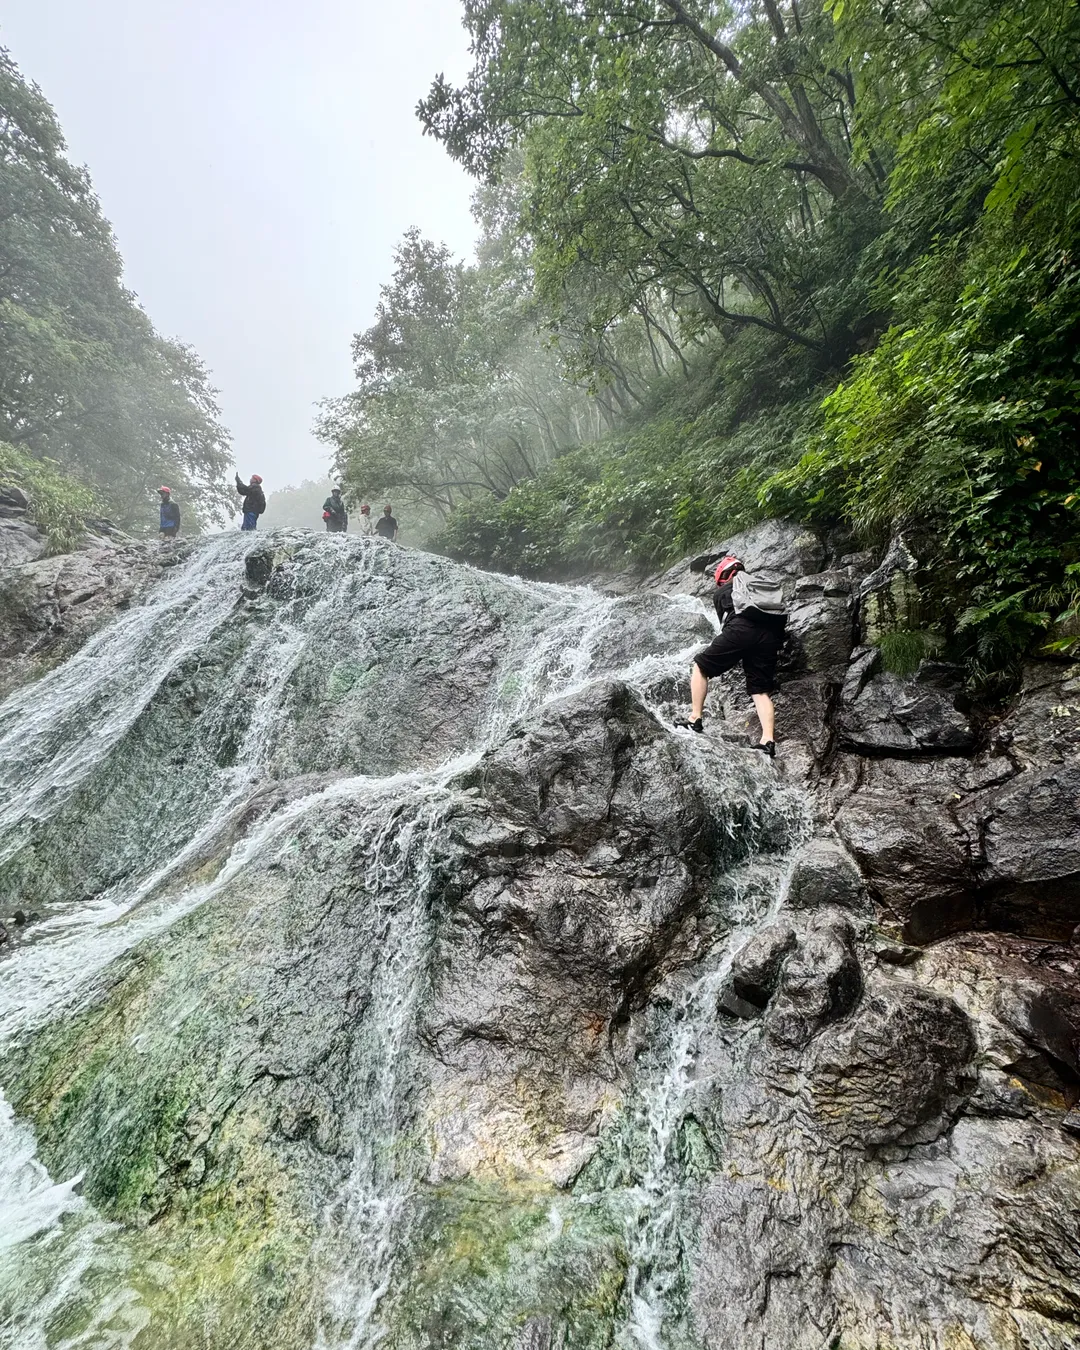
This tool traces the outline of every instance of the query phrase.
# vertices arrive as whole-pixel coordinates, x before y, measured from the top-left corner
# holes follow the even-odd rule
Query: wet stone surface
[[[1016,702],[976,737],[949,669],[930,662],[902,680],[854,638],[917,608],[917,562],[904,552],[836,557],[796,527],[772,521],[729,547],[775,565],[801,615],[782,693],[776,763],[748,750],[747,700],[737,676],[714,683],[702,738],[673,730],[690,654],[709,632],[699,569],[625,598],[486,575],[376,541],[293,532],[212,540],[163,564],[133,553],[124,580],[92,594],[75,582],[91,562],[59,563],[91,623],[65,632],[76,653],[0,704],[0,1086],[0,1200],[27,1230],[0,1259],[0,1315],[26,1342],[57,1350],[73,1329],[95,1327],[87,1344],[241,1350],[312,1347],[771,1350],[1069,1350],[1080,1325],[1080,922],[1076,817],[1080,673],[1066,664],[1033,663]],[[20,621],[61,601],[46,584]]]

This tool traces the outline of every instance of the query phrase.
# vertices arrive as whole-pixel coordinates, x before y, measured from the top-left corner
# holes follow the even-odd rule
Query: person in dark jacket
[[[158,490],[160,504],[159,509],[159,531],[163,538],[174,538],[178,535],[181,519],[180,507],[171,499],[171,490],[166,486],[162,486]]]
[[[709,678],[721,675],[742,663],[748,692],[754,704],[761,727],[761,741],[755,748],[775,758],[775,711],[771,695],[776,685],[776,666],[785,636],[786,614],[768,613],[750,606],[736,613],[732,590],[736,576],[745,570],[743,562],[731,554],[721,560],[714,574],[717,588],[713,596],[713,603],[721,623],[721,629],[709,646],[694,658],[691,675],[691,711],[689,719],[678,719],[675,724],[698,733],[703,732],[703,714]]]
[[[376,522],[375,529],[376,534],[391,541],[396,540],[398,533],[398,523],[392,513],[392,508],[389,504],[384,507],[383,516]]]
[[[323,503],[323,513],[327,532],[346,532],[348,525],[348,514],[346,505],[342,497],[340,486],[335,486],[330,495]]]
[[[243,517],[241,530],[256,530],[258,522],[258,517],[266,510],[266,501],[262,486],[262,477],[256,473],[252,475],[249,484],[244,484],[237,472],[236,477],[236,489],[243,499],[241,506]]]

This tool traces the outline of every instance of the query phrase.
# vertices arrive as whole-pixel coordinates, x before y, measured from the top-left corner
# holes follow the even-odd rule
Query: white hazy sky
[[[327,473],[327,452],[311,435],[315,401],[351,387],[351,335],[371,322],[380,284],[389,278],[393,245],[413,224],[462,255],[472,251],[471,181],[422,130],[412,111],[438,71],[460,79],[469,64],[458,0],[304,0],[45,0],[3,0],[0,41],[56,108],[73,161],[86,164],[124,255],[127,280],[161,333],[193,344],[211,370],[241,473],[262,472],[268,489]]]

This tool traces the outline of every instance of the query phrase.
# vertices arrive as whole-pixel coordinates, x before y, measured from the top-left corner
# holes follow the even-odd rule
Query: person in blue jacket
[[[159,531],[163,538],[174,538],[178,535],[181,519],[180,507],[172,500],[170,487],[163,486],[158,489],[160,502],[159,513]]]
[[[243,498],[242,505],[243,519],[240,530],[256,530],[259,517],[266,509],[266,501],[262,486],[262,477],[256,473],[252,475],[249,484],[244,484],[237,472],[236,477],[236,490]]]

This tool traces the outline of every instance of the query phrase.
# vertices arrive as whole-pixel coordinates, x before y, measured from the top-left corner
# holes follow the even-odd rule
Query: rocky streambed
[[[1080,671],[1065,664],[1033,664],[1017,702],[989,728],[972,723],[954,672],[928,660],[904,680],[883,669],[877,633],[910,599],[911,555],[829,557],[819,540],[773,522],[737,543],[786,575],[796,637],[779,706],[783,739],[775,766],[750,753],[738,684],[716,686],[703,739],[672,730],[690,655],[710,629],[699,598],[704,558],[626,596],[520,582],[348,536],[233,536],[109,561],[116,591],[58,650],[34,654],[35,559],[6,572],[12,691],[0,709],[0,916],[35,911],[0,950],[0,1344],[16,1347],[495,1347],[1064,1349],[1080,1337],[1080,1138],[1077,1133],[1080,924]]]

